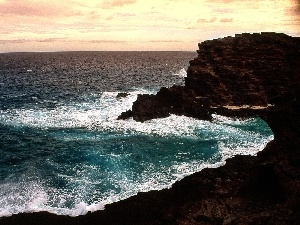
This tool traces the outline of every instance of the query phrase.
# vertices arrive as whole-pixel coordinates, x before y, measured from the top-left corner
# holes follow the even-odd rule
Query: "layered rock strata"
[[[300,218],[300,88],[300,40],[283,34],[267,33],[260,34],[244,34],[233,37],[203,42],[199,46],[198,57],[191,61],[184,87],[162,88],[157,95],[141,95],[133,105],[132,110],[121,116],[125,118],[132,115],[135,120],[143,121],[153,118],[167,116],[171,113],[205,119],[209,119],[211,113],[219,113],[224,115],[239,116],[259,115],[267,122],[274,134],[274,139],[256,156],[236,156],[227,160],[224,166],[213,169],[204,169],[175,183],[170,189],[141,193],[128,199],[106,206],[105,210],[77,217],[59,216],[44,212],[27,214],[22,214],[0,219],[0,224],[44,224],[65,224],[104,224],[152,225],[157,224],[165,225],[186,224],[192,225],[235,224],[299,224]]]

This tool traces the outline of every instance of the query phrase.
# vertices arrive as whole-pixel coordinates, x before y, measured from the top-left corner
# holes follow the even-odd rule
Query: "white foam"
[[[186,72],[185,68],[183,68],[179,70],[179,71],[175,73],[173,74],[182,78],[187,77],[187,70]]]
[[[140,93],[154,93],[146,90],[133,90],[128,97],[116,99],[117,92],[106,92],[93,102],[89,101],[80,104],[76,103],[67,105],[61,105],[54,109],[37,108],[33,109],[13,109],[0,111],[0,122],[13,126],[27,126],[41,129],[56,128],[83,128],[95,131],[109,131],[116,135],[148,135],[164,137],[177,137],[216,142],[219,150],[209,161],[197,160],[191,160],[187,162],[174,162],[170,168],[163,168],[157,172],[154,164],[147,164],[147,169],[140,174],[138,180],[127,175],[130,171],[120,171],[119,175],[112,171],[107,173],[108,179],[113,180],[113,184],[119,188],[121,192],[109,191],[101,193],[101,198],[97,198],[93,203],[86,203],[86,196],[90,191],[95,191],[95,195],[100,194],[95,190],[88,189],[100,181],[89,177],[90,173],[100,173],[99,168],[88,165],[82,165],[76,177],[69,176],[63,173],[57,175],[71,183],[81,184],[70,191],[49,188],[45,182],[21,180],[0,185],[0,216],[7,216],[21,212],[48,211],[53,213],[74,216],[82,215],[90,211],[101,210],[107,204],[127,198],[140,192],[145,192],[151,190],[158,190],[171,187],[173,183],[188,175],[208,167],[217,167],[223,165],[226,159],[236,154],[253,155],[264,148],[268,141],[272,140],[273,136],[267,138],[257,133],[243,130],[238,127],[251,124],[255,119],[242,120],[213,115],[213,122],[197,120],[183,116],[172,115],[167,118],[154,119],[143,123],[137,122],[132,119],[124,120],[117,120],[118,115],[131,108],[132,104]],[[55,137],[71,140],[81,138],[87,139],[92,138],[97,138],[97,136],[89,137],[75,134]],[[123,156],[110,152],[113,163]],[[73,201],[72,207],[66,207],[67,201]],[[180,155],[185,155],[190,152],[181,152]]]
[[[270,135],[268,138],[264,139],[262,137],[258,137],[258,134],[256,140],[255,136],[250,138],[250,140],[244,141],[246,140],[241,140],[241,142],[237,143],[231,143],[219,142],[218,147],[220,149],[220,153],[222,156],[222,161],[224,161],[229,158],[233,157],[235,155],[247,155],[256,156],[259,151],[263,150],[269,141],[273,140],[273,135]]]
[[[116,99],[118,92],[104,92],[100,98],[93,102],[77,103],[59,106],[54,109],[37,108],[33,109],[20,109],[0,110],[0,123],[16,126],[27,126],[43,128],[69,128],[92,127],[96,123],[115,120],[122,112],[131,108],[132,102],[136,100],[137,94],[142,93],[147,93],[146,89],[145,91],[135,91],[130,93],[130,95],[124,98]]]
[[[212,114],[212,118],[213,122],[218,123],[224,124],[239,125],[251,122],[255,119],[253,118],[233,118],[220,115],[216,114]]]
[[[1,193],[0,194],[0,216],[9,216],[16,213],[25,212],[47,211],[55,214],[75,216],[83,215],[90,211],[95,211],[104,209],[105,205],[125,199],[131,196],[135,195],[139,192],[146,192],[152,190],[160,190],[166,188],[170,188],[173,183],[187,176],[204,168],[215,168],[224,164],[226,159],[237,154],[255,155],[257,151],[262,149],[268,140],[262,143],[258,141],[251,144],[250,142],[250,147],[246,147],[248,143],[244,143],[235,145],[220,141],[218,144],[220,150],[216,156],[221,155],[221,160],[217,161],[212,160],[210,161],[195,160],[188,162],[179,162],[172,165],[171,168],[165,168],[160,171],[155,171],[153,164],[147,165],[147,170],[140,174],[138,180],[126,176],[126,174],[115,174],[113,170],[107,174],[109,179],[114,180],[114,185],[118,186],[121,191],[117,193],[113,191],[108,191],[105,193],[101,193],[102,197],[95,202],[90,204],[85,203],[85,196],[87,191],[93,191],[86,187],[91,187],[95,181],[89,179],[88,175],[90,170],[96,173],[100,172],[98,168],[91,167],[89,168],[81,168],[79,177],[65,176],[64,178],[73,183],[81,183],[82,186],[77,187],[70,193],[63,190],[53,189],[47,187],[46,183],[22,181],[18,183],[5,184],[0,186]],[[71,201],[76,203],[74,207],[70,208],[65,206],[65,202]],[[117,154],[111,157],[119,157]]]
[[[85,215],[86,214],[89,212],[94,212],[99,210],[103,210],[104,209],[104,205],[101,203],[97,203],[99,204],[94,203],[90,205],[87,204],[83,202],[81,202],[75,206],[74,210],[70,210],[71,212],[71,216]]]
[[[83,215],[90,211],[91,212],[104,209],[104,205],[101,203],[93,203],[89,205],[79,200],[83,197],[75,193],[64,193],[64,190],[50,189],[52,188],[47,187],[47,184],[36,181],[28,181],[24,180],[17,182],[11,182],[0,185],[0,217],[9,216],[20,213],[28,213],[33,212],[46,211],[60,215],[65,215],[76,216]],[[65,205],[66,201],[71,198],[75,202],[79,202],[72,208],[67,208]],[[54,201],[56,203],[53,205]]]
[[[0,193],[0,217],[5,216],[9,216],[13,214],[25,212],[32,212],[39,211],[44,207],[48,200],[48,197],[42,186],[39,182],[25,182],[21,182],[0,184],[0,188],[1,192]]]
[[[38,108],[36,109],[22,109],[4,110],[0,111],[0,122],[14,126],[24,126],[35,127],[43,129],[52,128],[84,128],[92,130],[107,131],[116,132],[122,134],[141,134],[165,136],[182,136],[194,138],[198,138],[198,133],[195,129],[199,130],[202,129],[209,130],[214,129],[218,130],[222,129],[218,123],[211,123],[207,121],[203,121],[183,116],[178,116],[172,115],[169,117],[161,119],[154,119],[143,123],[134,121],[133,119],[123,120],[117,120],[117,117],[123,112],[131,108],[132,104],[136,99],[138,94],[143,93],[152,93],[146,90],[140,91],[131,91],[129,96],[117,99],[117,92],[104,92],[100,98],[93,102],[78,103],[69,105],[63,105],[53,109]]]

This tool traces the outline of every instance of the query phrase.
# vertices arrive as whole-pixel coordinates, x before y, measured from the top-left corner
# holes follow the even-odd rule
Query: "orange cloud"
[[[76,14],[79,14],[79,12],[75,12],[70,5],[63,3],[56,3],[56,4],[49,1],[40,1],[20,0],[12,0],[8,1],[0,2],[0,15],[9,15],[30,16],[50,17],[63,16],[68,16]]]
[[[295,36],[300,34],[299,26],[300,22],[300,0],[253,0],[169,0],[165,1],[157,0],[68,0],[0,0],[0,51],[19,51],[24,49],[29,51],[62,50],[83,50],[90,49],[94,50],[121,49],[126,50],[141,49],[153,50],[177,48],[180,46],[183,50],[187,44],[193,48],[191,43],[223,36],[234,35],[235,33],[268,31],[283,32]],[[184,40],[184,44],[179,44],[174,40]],[[20,44],[26,42],[26,45]]]
[[[287,13],[297,16],[300,16],[300,0],[294,0],[294,5],[291,7],[286,9]]]
[[[102,8],[109,9],[107,8],[120,7],[126,5],[128,5],[136,3],[137,0],[104,0],[102,4]]]
[[[31,41],[23,39],[19,39],[17,40],[0,40],[0,44],[21,44],[26,43]]]
[[[215,17],[211,18],[210,20],[204,19],[200,19],[196,22],[201,23],[213,23],[217,21],[217,18]]]
[[[36,42],[55,42],[62,41],[66,38],[48,38],[44,39],[36,40]]]
[[[95,43],[93,44],[97,43],[95,44],[102,43],[114,44],[117,43],[126,43],[126,41],[123,41],[119,40],[121,41],[117,40],[93,40],[89,41],[84,41],[90,43]]]
[[[147,42],[154,43],[179,43],[183,41],[175,40],[151,40]]]
[[[222,18],[224,19],[220,19],[220,22],[224,23],[228,23],[233,21],[233,18]]]

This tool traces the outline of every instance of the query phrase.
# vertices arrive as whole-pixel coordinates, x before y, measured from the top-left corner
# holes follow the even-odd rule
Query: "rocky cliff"
[[[199,45],[198,57],[191,61],[184,87],[174,86],[170,88],[163,88],[155,95],[141,95],[133,105],[132,110],[122,114],[119,119],[131,116],[135,119],[141,121],[158,117],[167,117],[170,113],[195,117],[201,119],[210,119],[210,113],[216,113],[232,116],[240,116],[259,115],[268,123],[274,134],[274,139],[256,156],[236,156],[227,160],[224,166],[213,169],[206,169],[187,177],[176,183],[169,190],[153,191],[139,194],[128,199],[106,206],[105,210],[74,218],[43,213],[22,214],[0,219],[0,224],[66,224],[131,224],[160,224],[164,225],[171,224],[207,225],[214,224],[299,224],[300,218],[300,79],[300,39],[281,34],[270,33],[245,34],[204,42]]]
[[[126,118],[131,116],[138,121],[143,121],[160,117],[166,117],[172,114],[189,116],[201,119],[209,119],[211,113],[220,113],[228,115],[248,115],[257,114],[260,109],[264,109],[273,104],[273,99],[283,95],[295,96],[299,86],[300,62],[299,43],[300,39],[291,37],[284,34],[270,33],[263,33],[261,34],[244,34],[213,40],[205,41],[199,44],[198,57],[191,61],[187,73],[185,80],[185,86],[174,86],[170,88],[163,88],[155,95],[140,95],[132,107],[132,110],[123,114],[118,118]]]

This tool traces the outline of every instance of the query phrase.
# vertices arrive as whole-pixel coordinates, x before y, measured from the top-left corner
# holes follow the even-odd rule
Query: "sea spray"
[[[236,154],[254,155],[266,145],[273,137],[271,130],[260,117],[241,120],[213,115],[213,122],[203,121],[188,117],[171,115],[170,117],[150,120],[143,123],[135,121],[131,118],[127,120],[117,120],[118,115],[122,112],[130,109],[138,94],[155,94],[161,86],[170,86],[175,83],[182,84],[182,77],[173,76],[185,66],[194,53],[92,53],[51,53],[11,54],[4,60],[9,60],[11,66],[9,70],[0,66],[0,141],[0,216],[7,216],[22,212],[45,211],[58,214],[76,216],[104,208],[106,204],[122,200],[140,192],[168,188],[175,182],[190,174],[207,167],[217,167],[224,164],[224,160]],[[117,98],[119,91],[130,94],[122,98]],[[25,64],[29,60],[33,66],[28,69]],[[17,64],[27,69],[19,71]]]
[[[168,188],[176,181],[195,172],[207,167],[216,167],[222,165],[226,159],[237,154],[245,154],[254,155],[265,146],[268,141],[272,139],[272,135],[268,127],[261,119],[257,118],[238,120],[213,115],[213,122],[203,121],[181,116],[172,115],[167,118],[150,120],[143,123],[137,122],[131,119],[125,120],[117,120],[117,115],[121,112],[128,109],[139,93],[149,93],[149,91],[129,92],[128,96],[120,100],[116,98],[117,92],[104,93],[94,102],[67,105],[48,110],[44,109],[5,111],[1,111],[1,123],[11,129],[15,129],[16,135],[25,138],[21,146],[10,144],[13,148],[20,150],[14,157],[24,157],[21,161],[9,169],[15,175],[14,182],[7,187],[12,178],[8,175],[2,182],[6,189],[1,196],[1,215],[5,216],[20,212],[44,211],[75,216],[84,214],[88,211],[103,209],[106,204],[125,199],[142,191],[157,190]],[[17,167],[23,168],[20,172]],[[24,151],[27,146],[28,150]]]

